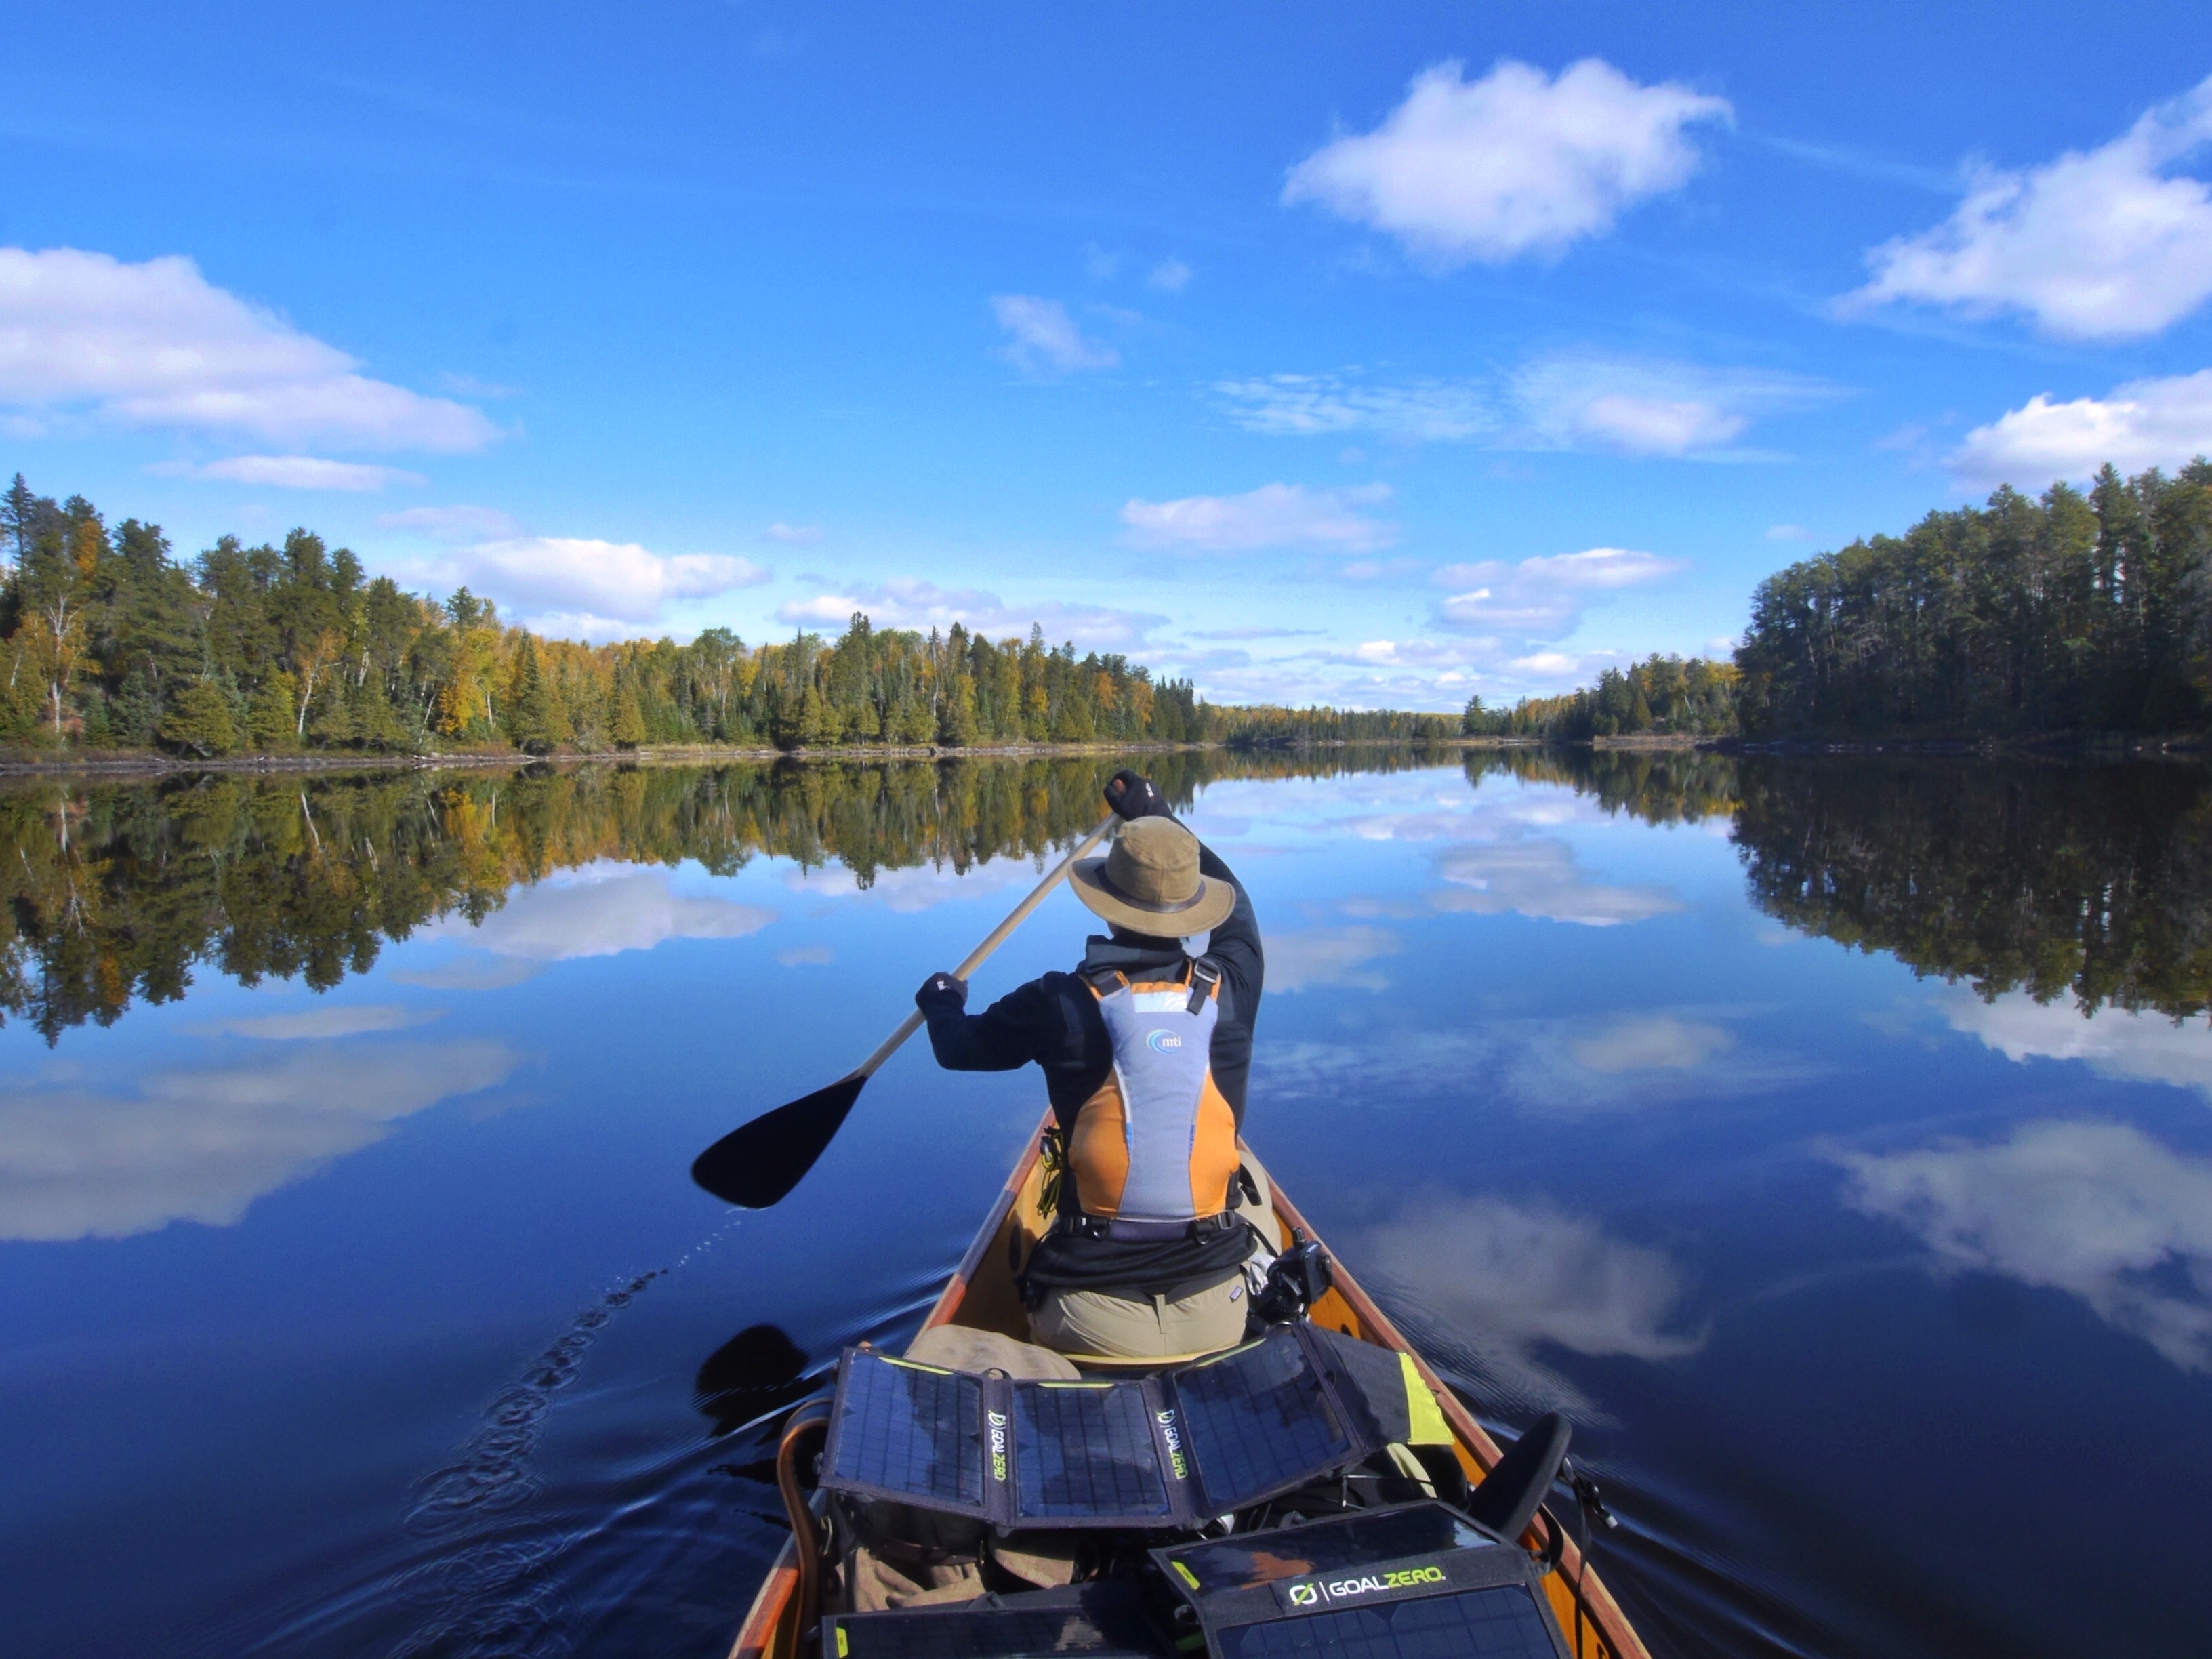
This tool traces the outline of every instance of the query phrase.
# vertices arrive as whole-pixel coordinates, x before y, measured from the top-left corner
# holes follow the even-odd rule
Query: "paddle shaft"
[[[953,976],[965,982],[1063,879],[1075,861],[1089,854],[1116,821],[1111,812],[1068,854],[1047,876],[953,970]],[[918,1008],[869,1056],[849,1076],[865,1079],[872,1076],[925,1022]]]

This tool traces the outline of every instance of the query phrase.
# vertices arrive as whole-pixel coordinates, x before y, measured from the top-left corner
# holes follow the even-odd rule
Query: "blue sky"
[[[1768,7],[811,6],[746,2],[636,8],[48,8],[13,19],[0,83],[0,469],[166,526],[180,550],[309,524],[417,589],[468,583],[533,623],[596,638],[729,624],[756,641],[867,609],[879,623],[1046,631],[1193,676],[1211,696],[1445,707],[1565,687],[1626,654],[1723,648],[1758,579],[1790,560],[2013,483],[2185,461],[2212,441],[2212,33],[2197,7]]]

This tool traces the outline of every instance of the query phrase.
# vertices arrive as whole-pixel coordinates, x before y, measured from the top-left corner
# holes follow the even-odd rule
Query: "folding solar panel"
[[[1498,1543],[1446,1505],[1426,1502],[1386,1510],[1356,1512],[1306,1524],[1152,1550],[1149,1583],[1155,1595],[1182,1604],[1176,1623],[1197,1626],[1215,1659],[1290,1659],[1291,1656],[1358,1656],[1358,1659],[1565,1659],[1565,1644],[1536,1580],[1540,1570],[1526,1551]]]
[[[1155,1443],[1152,1411],[1141,1383],[1016,1382],[1012,1391],[1017,1510],[1023,1518],[1048,1521],[1098,1515],[1150,1517],[1165,1523],[1173,1509]]]
[[[1018,1380],[948,1371],[855,1348],[843,1357],[824,1459],[825,1486],[988,1519],[997,1525],[1188,1527],[1263,1500],[1364,1458],[1389,1439],[1328,1334],[1288,1325],[1213,1359],[1140,1380],[1118,1382]]]
[[[935,1508],[982,1514],[987,1504],[981,1445],[982,1378],[890,1358],[869,1350],[854,1350],[842,1361],[829,1443],[825,1448],[825,1481]]]
[[[1317,1655],[1357,1655],[1361,1659],[1558,1659],[1559,1650],[1530,1589],[1515,1586],[1475,1590],[1225,1628],[1215,1633],[1215,1650],[1225,1659],[1301,1659]]]
[[[1337,1407],[1304,1347],[1293,1341],[1261,1341],[1175,1374],[1174,1382],[1209,1512],[1222,1515],[1260,1501],[1352,1460],[1357,1453]]]

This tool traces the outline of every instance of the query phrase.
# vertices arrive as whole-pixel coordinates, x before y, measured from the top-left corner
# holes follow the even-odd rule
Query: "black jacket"
[[[1133,978],[1179,976],[1185,957],[1176,939],[1141,939],[1126,934],[1118,939],[1092,935],[1079,973],[1048,973],[1006,994],[978,1015],[966,1014],[961,996],[951,992],[922,1000],[933,1051],[941,1066],[961,1071],[1008,1071],[1034,1061],[1044,1071],[1049,1100],[1064,1133],[1111,1070],[1112,1048],[1096,998],[1078,974],[1101,968],[1118,968]],[[1249,1237],[1233,1232],[1209,1240],[1141,1244],[1054,1236],[1041,1245],[1027,1273],[1032,1285],[1114,1285],[1149,1292],[1238,1263],[1249,1253]],[[1264,963],[1255,915],[1249,895],[1218,855],[1201,847],[1200,873],[1229,883],[1237,892],[1232,914],[1211,935],[1205,952],[1224,975],[1211,1055],[1213,1077],[1241,1127],[1244,1117],[1254,1027],[1262,991]]]

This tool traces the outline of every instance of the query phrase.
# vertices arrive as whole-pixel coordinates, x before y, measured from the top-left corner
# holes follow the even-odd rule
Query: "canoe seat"
[[[1568,1449],[1571,1426],[1557,1413],[1548,1413],[1540,1419],[1509,1449],[1472,1493],[1466,1509],[1469,1517],[1503,1541],[1516,1541],[1526,1529],[1557,1476]]]

